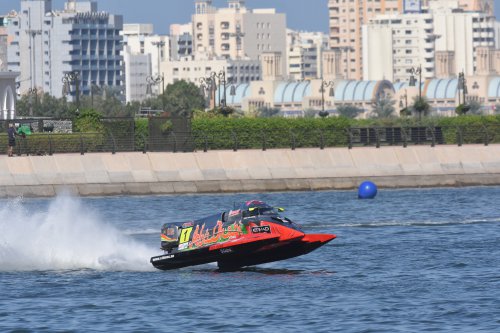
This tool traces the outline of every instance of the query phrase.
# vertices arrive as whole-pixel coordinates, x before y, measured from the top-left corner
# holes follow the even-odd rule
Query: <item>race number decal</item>
[[[190,237],[193,227],[189,227],[189,228],[182,229],[179,240],[179,244],[187,243],[189,241]]]

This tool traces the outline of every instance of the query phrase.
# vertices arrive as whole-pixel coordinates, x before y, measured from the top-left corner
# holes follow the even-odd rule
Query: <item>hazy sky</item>
[[[125,23],[153,23],[155,28],[155,33],[167,34],[169,29],[169,25],[173,23],[186,23],[190,21],[190,17],[194,10],[194,0],[98,0],[98,8],[111,13],[123,15]],[[327,6],[328,0],[246,0],[246,4],[248,8],[276,8],[278,12],[287,14],[287,27],[297,30],[318,31],[328,32],[328,13]],[[0,0],[0,14],[4,14],[12,9],[19,10],[20,6],[20,0]],[[62,9],[65,0],[53,0],[53,9]],[[495,0],[495,13],[497,18],[500,18],[500,0]],[[214,4],[218,7],[226,7],[227,0],[214,0]]]
[[[194,10],[194,0],[98,0],[98,9],[110,12],[110,13],[124,15],[124,23],[153,23],[156,33],[168,34],[169,29],[169,25],[173,23],[188,23]],[[328,29],[328,11],[327,6],[328,0],[246,0],[246,6],[249,8],[276,8],[278,12],[287,14],[287,26],[292,29],[314,31],[322,31],[326,32]],[[6,14],[11,9],[19,10],[20,6],[20,0],[0,0],[0,13]],[[65,0],[53,0],[53,9],[62,9]],[[214,0],[214,4],[218,7],[227,7],[227,0]]]

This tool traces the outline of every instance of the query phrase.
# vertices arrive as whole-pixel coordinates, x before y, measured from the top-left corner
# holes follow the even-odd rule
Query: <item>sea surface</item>
[[[0,201],[0,332],[343,332],[500,332],[500,187],[471,187],[467,188],[380,190],[374,200],[358,200],[356,191],[344,191],[163,196],[132,196],[77,198],[65,195],[49,199],[18,198]],[[249,199],[259,199],[286,209],[285,215],[300,223],[306,231],[317,233],[336,233],[337,239],[313,252],[304,256],[227,273],[218,272],[215,264],[165,271],[154,270],[149,262],[150,256],[159,254],[159,229],[164,222],[189,220],[233,207],[233,203]]]

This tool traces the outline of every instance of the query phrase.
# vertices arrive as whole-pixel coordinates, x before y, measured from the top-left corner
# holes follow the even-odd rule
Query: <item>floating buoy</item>
[[[373,182],[369,181],[365,181],[360,184],[358,191],[358,198],[361,199],[372,199],[376,196],[377,192],[377,187]]]

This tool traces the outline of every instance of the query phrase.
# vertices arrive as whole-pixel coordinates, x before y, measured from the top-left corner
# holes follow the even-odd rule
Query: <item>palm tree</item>
[[[355,106],[349,105],[347,105],[337,106],[336,110],[339,115],[347,118],[352,118],[352,119],[356,118],[359,114],[363,113],[363,110]]]
[[[380,98],[372,100],[372,113],[373,117],[378,118],[389,118],[395,116],[395,108],[394,106],[396,102],[395,100],[390,98],[391,97],[382,97],[384,98]]]
[[[258,113],[259,117],[265,118],[269,118],[278,116],[280,112],[280,109],[278,108],[264,107],[258,109]]]
[[[431,109],[431,106],[428,101],[425,97],[418,96],[414,97],[413,102],[412,109],[417,113],[419,117],[419,122],[421,119],[423,113],[425,117],[426,116],[430,113]]]

